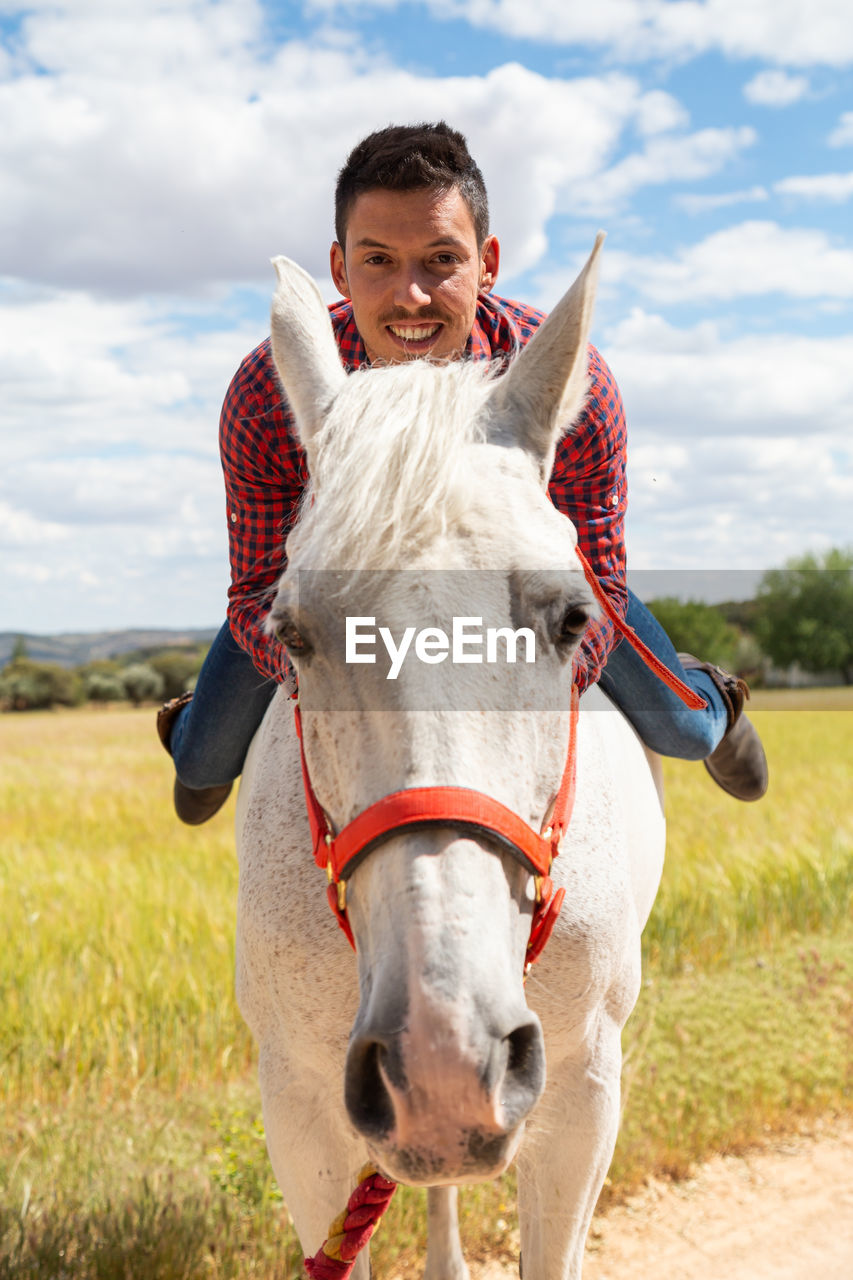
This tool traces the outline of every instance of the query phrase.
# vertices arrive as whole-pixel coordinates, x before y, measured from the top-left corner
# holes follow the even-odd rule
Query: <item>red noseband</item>
[[[315,862],[327,870],[329,904],[354,949],[355,943],[346,913],[346,880],[361,859],[379,842],[402,831],[440,825],[452,826],[492,840],[513,853],[536,878],[536,903],[526,957],[526,966],[537,959],[554,926],[566,892],[561,888],[554,892],[549,873],[571,815],[575,795],[578,691],[573,685],[568,751],[563,775],[549,816],[539,834],[512,810],[486,794],[465,788],[449,786],[411,788],[391,793],[365,809],[336,835],[313,789],[304,752],[299,704],[295,702],[295,722],[300,744],[302,772]]]

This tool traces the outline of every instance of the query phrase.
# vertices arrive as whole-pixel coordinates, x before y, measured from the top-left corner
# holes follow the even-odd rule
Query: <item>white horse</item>
[[[662,871],[664,832],[660,778],[634,732],[595,689],[581,699],[575,810],[551,874],[567,895],[551,941],[524,986],[524,961],[534,904],[534,876],[501,838],[450,822],[392,831],[346,873],[346,902],[355,955],[326,905],[324,876],[313,863],[293,705],[282,688],[272,702],[245,764],[237,811],[240,876],[237,943],[237,999],[259,1045],[259,1076],[270,1159],[306,1255],[318,1250],[368,1159],[394,1180],[429,1187],[428,1280],[460,1280],[468,1275],[458,1242],[455,1184],[495,1177],[516,1157],[524,1280],[580,1277],[587,1228],[614,1149],[620,1110],[621,1033],[640,985],[640,938]],[[305,755],[314,791],[335,832],[392,791],[431,786],[467,788],[494,798],[539,832],[553,803],[568,751],[571,656],[595,605],[575,555],[576,531],[548,500],[546,486],[558,438],[582,407],[598,245],[577,282],[502,377],[466,361],[437,366],[424,361],[345,375],[319,292],[300,267],[278,258],[272,350],[306,450],[313,486],[288,544],[288,563],[270,617],[297,666]],[[339,637],[342,615],[376,620],[398,644],[409,624],[475,614],[536,637],[536,662],[442,662],[434,629],[390,681],[382,647],[361,644],[377,661],[348,662]],[[352,1275],[365,1280],[370,1270],[365,1249]]]

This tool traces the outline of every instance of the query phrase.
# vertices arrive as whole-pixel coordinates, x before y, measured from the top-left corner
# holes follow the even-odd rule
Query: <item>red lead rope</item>
[[[646,665],[692,710],[703,709],[708,705],[705,700],[670,671],[618,614],[603,590],[594,572],[578,546],[576,552],[586,579],[602,609],[615,628],[642,658]]]
[[[316,1255],[304,1259],[305,1269],[311,1280],[348,1280],[360,1251],[365,1246],[394,1194],[397,1184],[381,1175],[373,1166],[367,1165],[359,1175],[359,1183],[347,1202],[346,1208],[330,1226],[328,1237]]]

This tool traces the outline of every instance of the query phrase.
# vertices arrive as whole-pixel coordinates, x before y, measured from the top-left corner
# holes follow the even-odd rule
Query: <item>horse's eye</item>
[[[561,617],[560,628],[560,639],[567,642],[576,641],[582,634],[590,617],[588,609],[581,605],[571,605]]]
[[[310,651],[310,646],[302,634],[290,619],[286,619],[276,626],[275,633],[277,638],[287,649],[290,654],[297,657],[306,654]]]

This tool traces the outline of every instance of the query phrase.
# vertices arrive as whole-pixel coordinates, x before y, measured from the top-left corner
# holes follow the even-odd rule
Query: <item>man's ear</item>
[[[496,236],[488,236],[485,241],[480,252],[480,278],[479,287],[480,291],[487,292],[493,289],[497,279],[500,259],[500,246]]]
[[[330,270],[333,282],[344,298],[351,298],[346,273],[344,250],[338,241],[334,241],[330,250]]]

